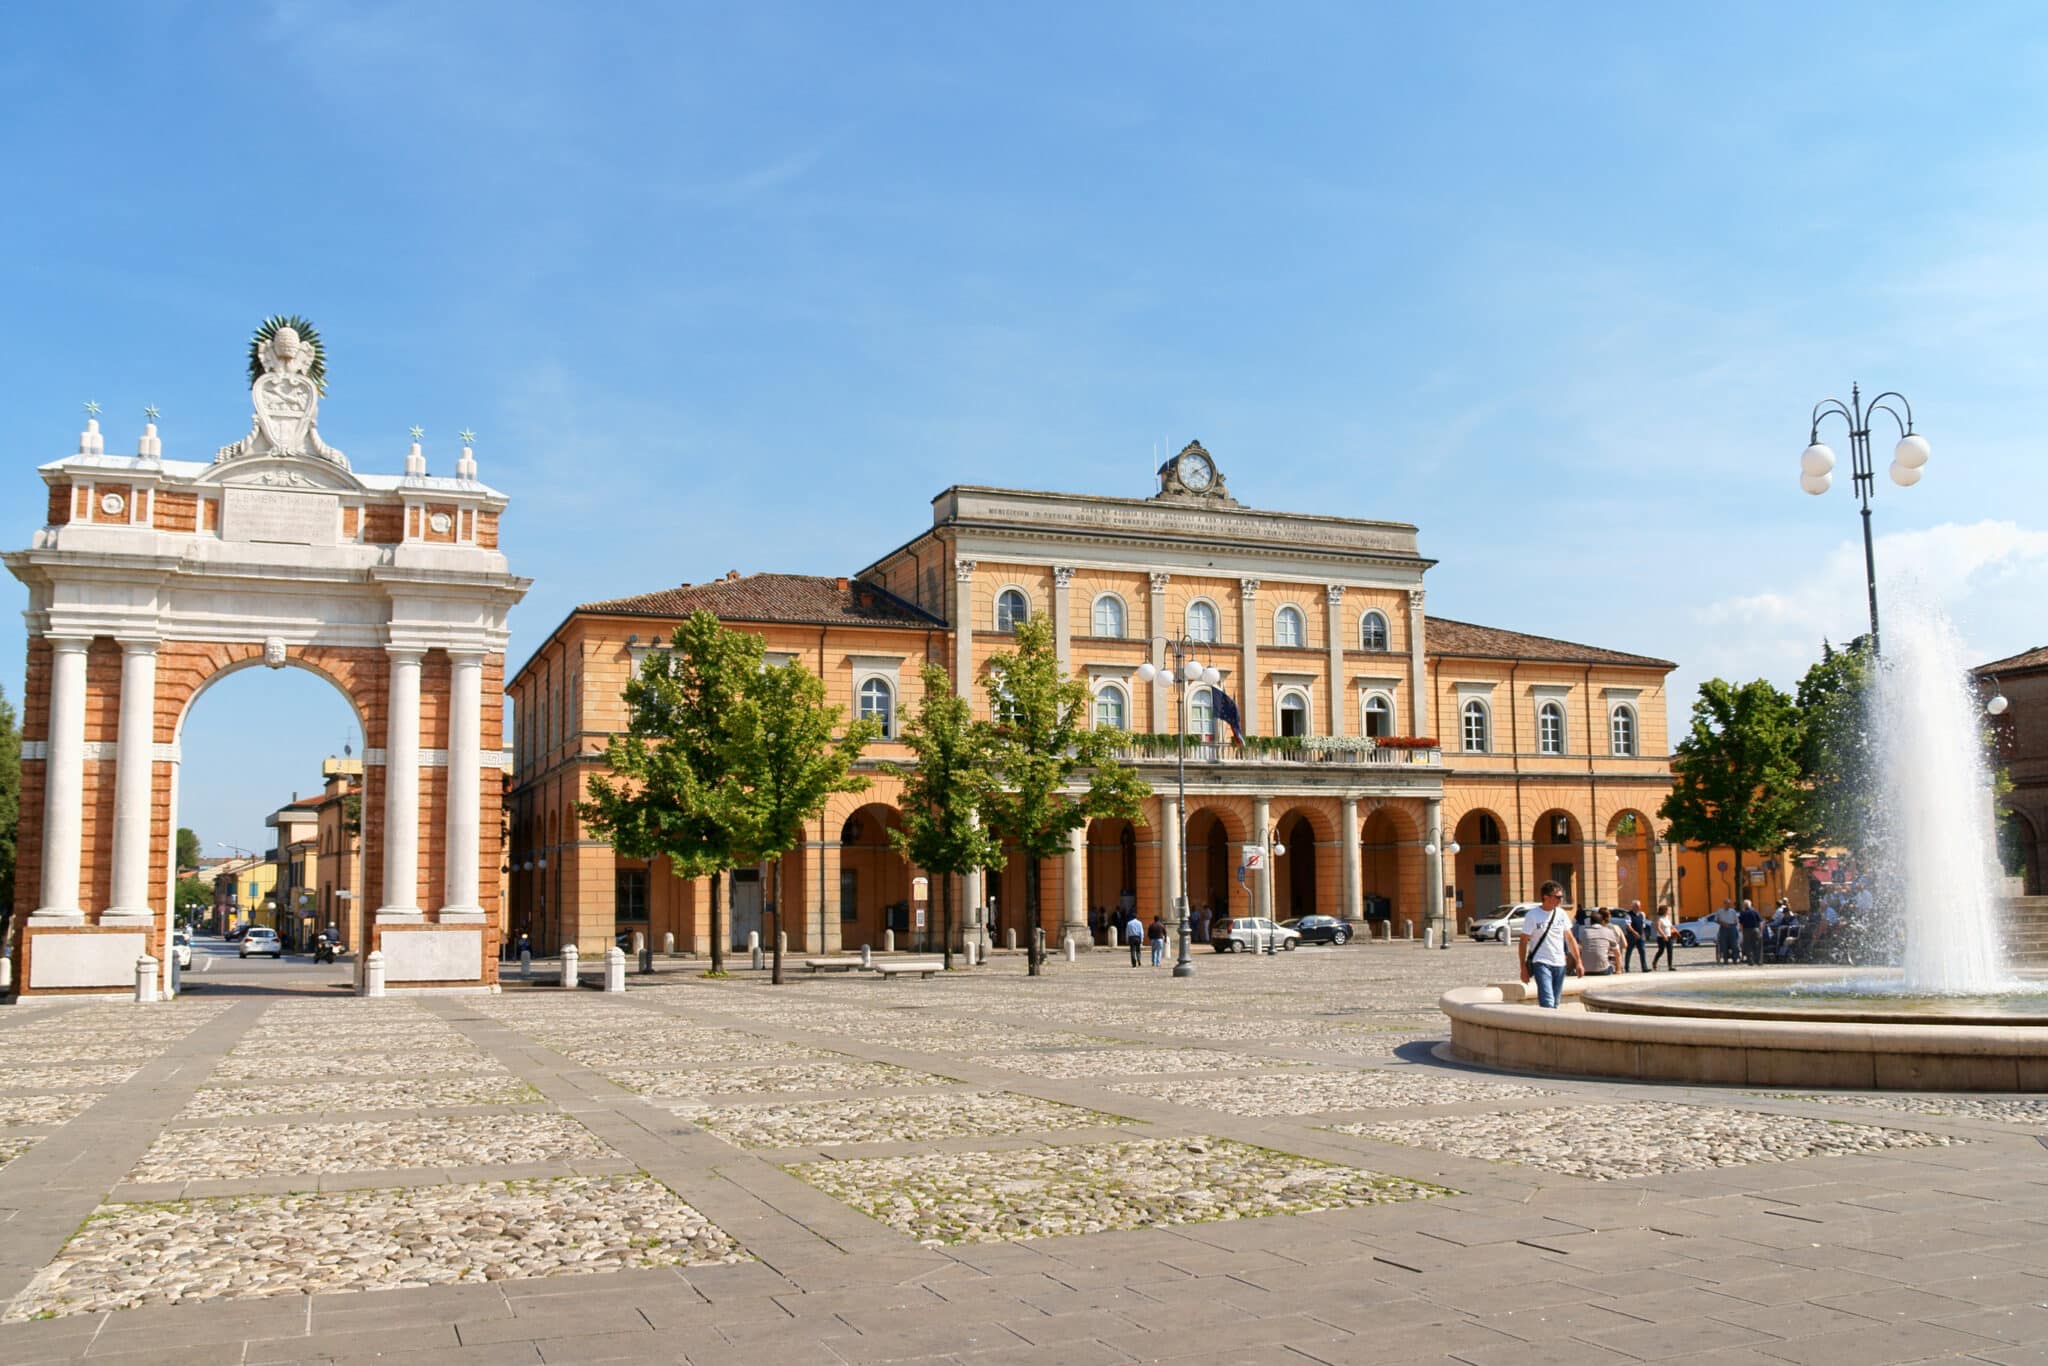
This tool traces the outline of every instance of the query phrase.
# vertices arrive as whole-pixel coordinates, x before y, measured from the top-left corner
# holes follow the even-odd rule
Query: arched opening
[[[1298,691],[1288,691],[1280,697],[1278,708],[1279,735],[1290,738],[1306,736],[1309,732],[1309,705],[1307,695]]]
[[[1386,937],[1420,933],[1422,901],[1419,828],[1409,812],[1395,806],[1382,806],[1369,813],[1359,834],[1361,849],[1361,888],[1365,913],[1370,932]]]
[[[840,943],[852,949],[864,944],[881,949],[885,930],[894,930],[899,947],[909,947],[914,924],[911,896],[912,868],[890,843],[890,832],[901,828],[901,814],[891,805],[869,802],[846,818],[839,833],[840,865],[838,902]]]
[[[2022,895],[2038,896],[2043,894],[2042,850],[2040,833],[2028,816],[2020,811],[2009,809],[1999,814],[1998,841],[2001,867],[2006,874],[2022,879]]]
[[[1454,877],[1461,933],[1467,921],[1492,914],[1516,894],[1509,884],[1503,825],[1498,815],[1486,809],[1467,811],[1457,822],[1452,838],[1461,848],[1456,856]]]
[[[1627,810],[1619,813],[1608,823],[1607,836],[1614,852],[1613,905],[1625,909],[1638,900],[1647,914],[1655,914],[1657,878],[1651,822],[1639,811]]]
[[[1585,855],[1582,830],[1576,818],[1562,809],[1551,809],[1536,818],[1529,835],[1534,873],[1537,883],[1551,879],[1564,885],[1567,904],[1580,905],[1585,892]]]
[[[1210,919],[1248,912],[1249,898],[1243,891],[1235,891],[1233,847],[1241,837],[1218,810],[1197,808],[1187,819],[1186,873],[1190,906],[1195,913],[1195,927],[1204,931]]]
[[[1098,819],[1089,825],[1087,835],[1087,903],[1090,928],[1097,943],[1115,944],[1122,924],[1138,909],[1137,838],[1132,822],[1120,819]]]
[[[192,963],[180,971],[183,990],[333,993],[353,986],[366,944],[366,832],[382,826],[368,799],[365,768],[363,732],[358,709],[340,681],[300,660],[276,671],[256,669],[260,656],[236,661],[194,683],[175,654],[159,656],[159,684],[168,692],[190,687],[173,727],[169,778],[171,821],[152,857],[151,883],[166,890],[178,924],[189,927]],[[312,962],[314,942],[328,929],[347,949],[333,965]],[[201,857],[197,868],[176,866],[179,829],[193,830]]]
[[[1316,824],[1305,812],[1291,811],[1282,815],[1275,825],[1285,852],[1275,856],[1273,870],[1273,915],[1276,920],[1325,913],[1320,903],[1321,884],[1318,865],[1323,854]]]

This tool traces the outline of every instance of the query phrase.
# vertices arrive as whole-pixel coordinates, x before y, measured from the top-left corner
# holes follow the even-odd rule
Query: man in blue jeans
[[[1565,889],[1555,880],[1543,882],[1539,890],[1541,905],[1525,914],[1518,937],[1520,980],[1525,984],[1535,982],[1540,1008],[1557,1009],[1566,970],[1578,976],[1583,971],[1578,944],[1568,917],[1560,908]]]

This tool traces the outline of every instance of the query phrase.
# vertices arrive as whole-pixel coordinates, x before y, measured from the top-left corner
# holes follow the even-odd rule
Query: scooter
[[[331,963],[336,961],[340,946],[334,941],[323,937],[316,940],[314,948],[314,959],[316,963]]]

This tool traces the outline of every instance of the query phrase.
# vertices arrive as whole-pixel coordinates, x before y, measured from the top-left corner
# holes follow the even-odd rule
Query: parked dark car
[[[245,937],[250,927],[244,923],[230,927],[223,937],[226,942],[236,942]]]
[[[1282,928],[1293,930],[1300,935],[1302,943],[1323,943],[1342,947],[1353,935],[1352,927],[1339,917],[1323,915],[1311,915],[1279,922]]]

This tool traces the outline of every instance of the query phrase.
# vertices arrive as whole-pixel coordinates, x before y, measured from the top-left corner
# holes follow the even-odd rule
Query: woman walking
[[[1659,961],[1665,962],[1667,970],[1675,972],[1675,950],[1678,940],[1677,926],[1668,905],[1660,905],[1654,924],[1654,931],[1657,947],[1648,969],[1654,972]]]

